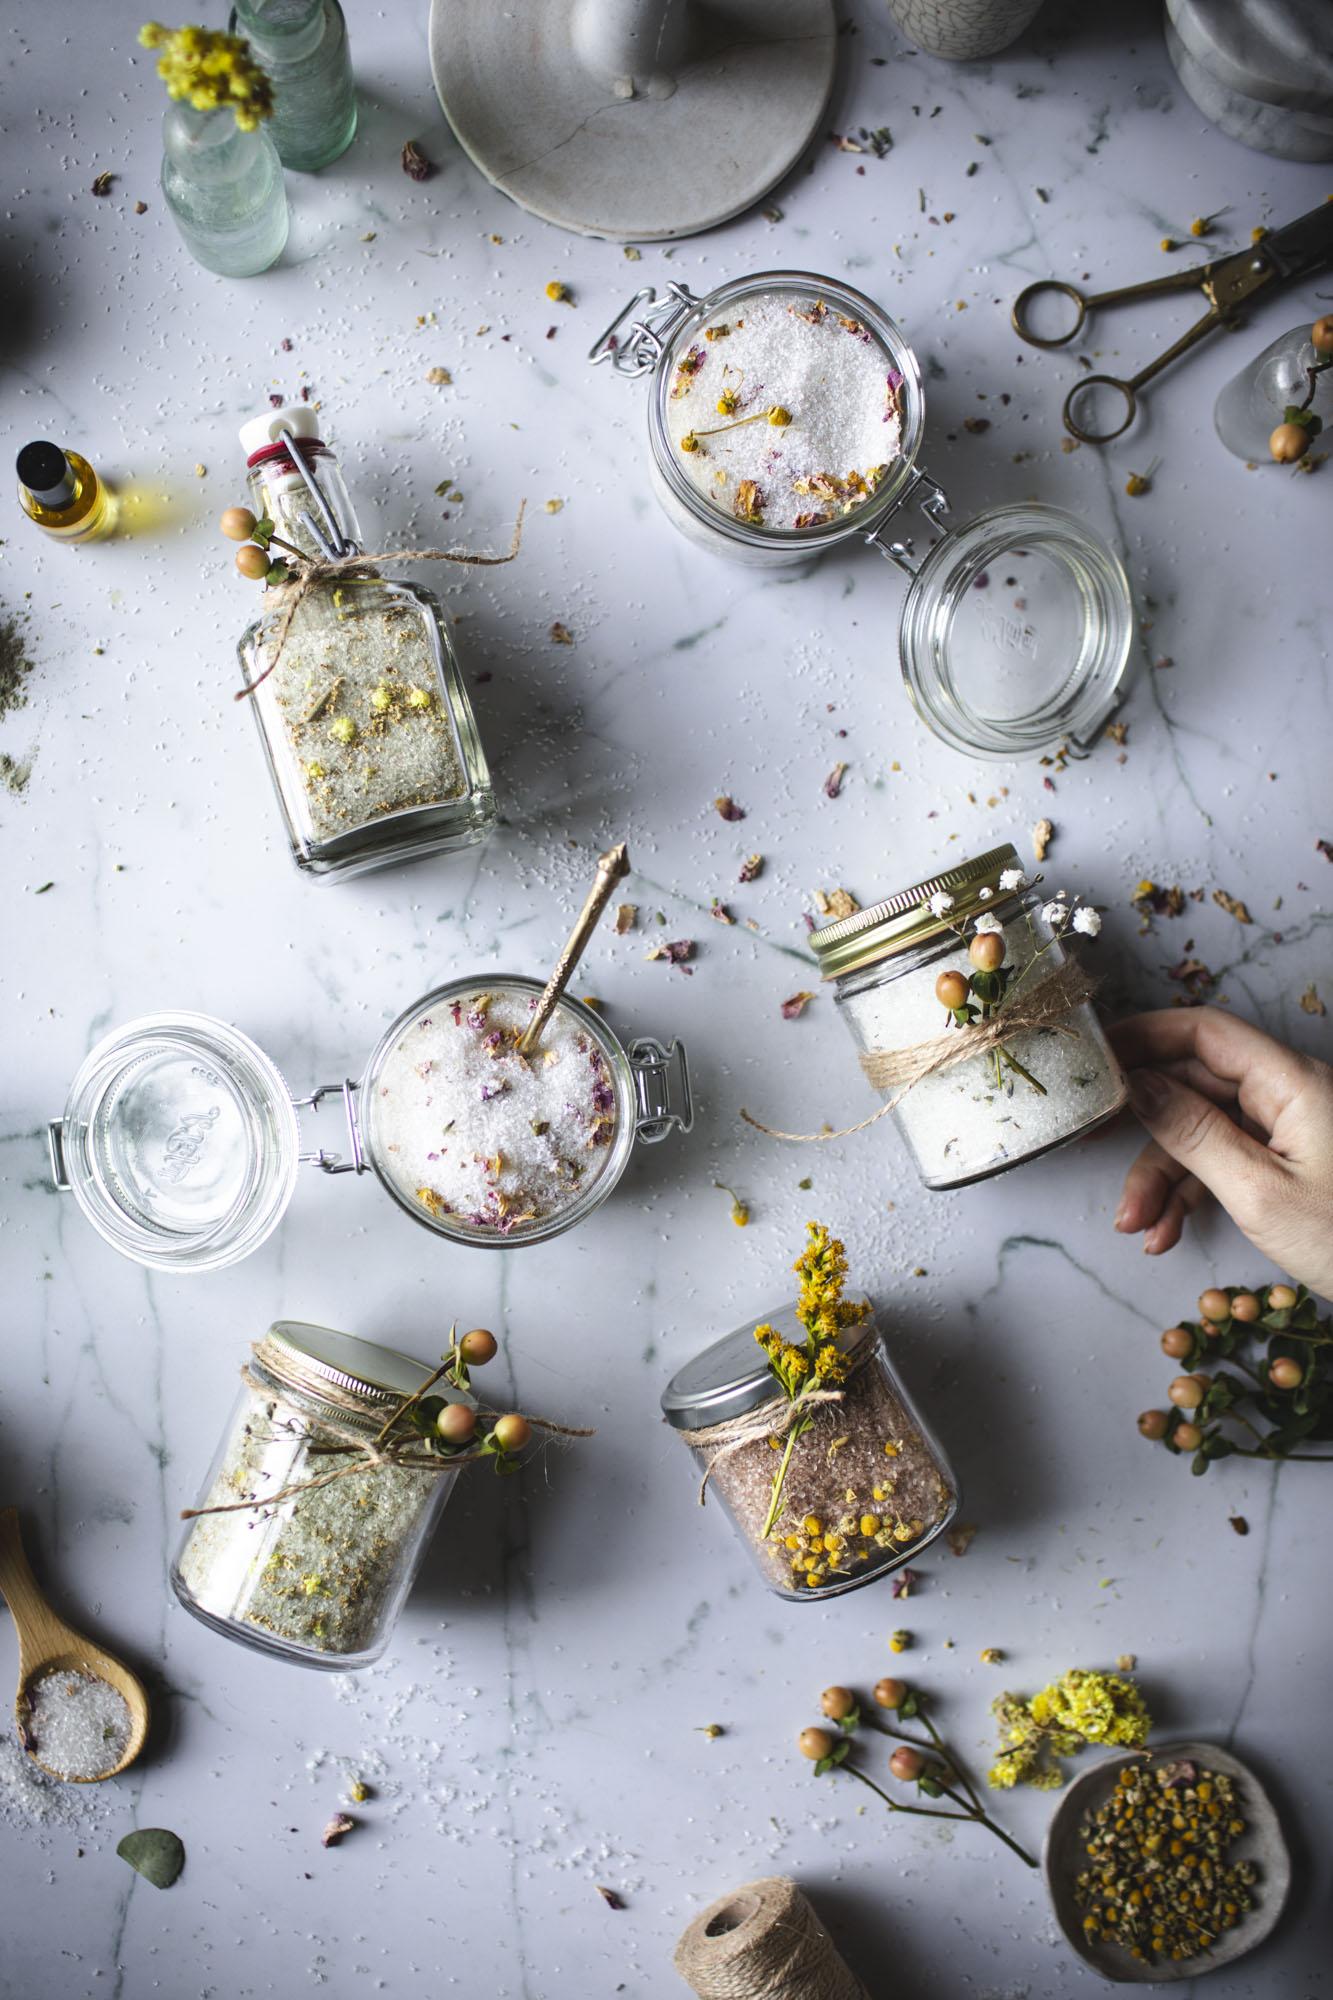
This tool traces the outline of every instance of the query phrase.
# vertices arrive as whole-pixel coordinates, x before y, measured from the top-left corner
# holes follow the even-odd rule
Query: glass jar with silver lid
[[[691,1449],[708,1503],[722,1505],[766,1586],[783,1598],[809,1601],[857,1589],[915,1559],[949,1526],[959,1506],[959,1486],[946,1456],[919,1414],[893,1366],[882,1333],[869,1321],[842,1336],[850,1368],[839,1398],[811,1409],[784,1462],[788,1434],[781,1421],[788,1405],[755,1338],[753,1323],[747,1322],[700,1352],[674,1375],[661,1397],[665,1419]],[[785,1303],[762,1320],[787,1341],[805,1341],[794,1307]],[[775,1429],[763,1429],[763,1414],[771,1410]],[[780,1487],[774,1486],[780,1461],[785,1463]]]
[[[947,531],[948,496],[917,463],[926,424],[921,368],[901,329],[872,299],[825,275],[774,270],[731,281],[700,299],[681,284],[639,290],[595,344],[589,359],[649,380],[649,464],[653,489],[672,523],[702,549],[753,565],[788,568],[860,537],[912,579],[899,619],[899,663],[912,702],[935,735],[970,755],[1010,759],[1043,752],[1061,742],[1076,754],[1090,748],[1121,699],[1134,627],[1128,583],[1117,557],[1080,521],[1062,509],[1029,502],[998,505]],[[914,552],[909,511],[940,538],[923,556]]]
[[[608,1199],[637,1146],[692,1127],[692,1106],[685,1048],[642,1035],[626,1043],[592,1009],[566,995],[560,1000],[529,1065],[512,1052],[516,1029],[535,1007],[543,983],[512,974],[451,981],[418,999],[385,1030],[358,1079],[323,1085],[304,1098],[295,1096],[272,1060],[239,1030],[204,1014],[160,1013],[119,1027],[89,1053],[72,1081],[64,1113],[48,1127],[53,1180],[113,1247],[149,1268],[173,1271],[215,1270],[245,1257],[267,1238],[288,1207],[302,1163],[332,1174],[372,1172],[395,1203],[423,1226],[457,1245],[514,1249],[548,1240],[583,1221]],[[303,1150],[300,1112],[315,1112],[330,1098],[344,1111],[345,1151]]]
[[[1033,996],[1067,965],[1071,907],[1027,885],[1013,846],[1005,845],[919,881],[812,934],[811,943],[871,1082],[894,1104],[890,1114],[928,1188],[949,1189],[986,1179],[1085,1135],[1116,1114],[1126,1102],[1126,1083],[1087,996],[1035,1025],[1017,1027],[990,1049],[909,1082],[887,1081],[881,1058],[895,1058],[959,1027],[937,990],[943,974],[965,982],[977,974],[969,946],[979,916],[1003,942],[1003,999],[994,1019]]]
[[[249,1647],[315,1668],[351,1670],[381,1657],[459,1472],[442,1459],[439,1470],[384,1462],[343,1472],[349,1454],[373,1440],[387,1420],[431,1376],[430,1366],[397,1352],[318,1325],[280,1320],[252,1350],[240,1391],[171,1569],[171,1584],[180,1603],[204,1624]]]

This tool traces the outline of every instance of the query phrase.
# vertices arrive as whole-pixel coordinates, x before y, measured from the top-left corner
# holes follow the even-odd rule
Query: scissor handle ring
[[[1014,301],[1011,313],[1011,323],[1018,336],[1028,343],[1040,348],[1051,349],[1065,345],[1077,335],[1085,323],[1087,312],[1087,303],[1083,295],[1072,284],[1055,280],[1041,280],[1027,286]],[[1053,337],[1040,336],[1029,327],[1027,316],[1028,308],[1037,297],[1055,292],[1073,302],[1077,309],[1076,318],[1068,330]]]
[[[1134,389],[1129,382],[1103,374],[1093,374],[1081,378],[1071,389],[1064,402],[1062,413],[1065,429],[1078,440],[1092,444],[1103,444],[1111,441],[1123,434],[1133,421],[1137,410],[1137,401]],[[1100,432],[1093,432],[1078,423],[1073,413],[1078,399],[1088,389],[1097,386],[1114,389],[1124,398],[1126,414],[1116,427]]]

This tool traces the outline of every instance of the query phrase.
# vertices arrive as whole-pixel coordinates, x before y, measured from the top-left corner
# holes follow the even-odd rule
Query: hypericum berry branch
[[[1325,315],[1315,322],[1311,330],[1310,339],[1316,353],[1324,357],[1306,369],[1307,391],[1302,403],[1286,405],[1283,420],[1270,435],[1269,447],[1272,458],[1279,463],[1293,463],[1305,457],[1314,439],[1323,429],[1322,419],[1311,408],[1317,389],[1319,376],[1333,367],[1333,315]]]
[[[1145,1410],[1137,1420],[1141,1435],[1178,1455],[1190,1454],[1193,1474],[1202,1475],[1215,1460],[1236,1455],[1270,1461],[1333,1462],[1333,1454],[1301,1451],[1299,1445],[1333,1440],[1333,1318],[1320,1318],[1312,1295],[1302,1286],[1280,1283],[1253,1288],[1211,1287],[1199,1296],[1199,1321],[1182,1321],[1161,1335],[1162,1352],[1191,1371],[1178,1375],[1167,1389],[1171,1410]],[[1251,1442],[1235,1436],[1226,1426],[1239,1426]]]
[[[285,549],[303,563],[309,560],[303,551],[276,534],[273,522],[266,517],[256,517],[251,510],[237,506],[225,510],[218,521],[220,530],[225,539],[243,544],[237,551],[234,564],[239,574],[248,579],[270,582],[282,582],[291,580],[292,572],[287,564],[271,560],[267,551],[274,546]]]
[[[876,1684],[873,1697],[878,1707],[896,1713],[899,1719],[919,1718],[929,1733],[928,1741],[892,1727],[875,1714],[863,1714],[853,1690],[836,1685],[824,1690],[820,1707],[838,1731],[817,1727],[804,1729],[797,1740],[800,1753],[814,1762],[816,1777],[836,1770],[852,1776],[876,1794],[891,1812],[953,1820],[965,1820],[985,1827],[1029,1867],[1036,1868],[1037,1861],[989,1817],[973,1783],[961,1763],[944,1742],[926,1712],[924,1696],[900,1680],[886,1677]],[[958,1810],[904,1803],[886,1792],[861,1766],[850,1761],[853,1735],[865,1724],[900,1740],[888,1759],[891,1776],[930,1800],[949,1799]]]

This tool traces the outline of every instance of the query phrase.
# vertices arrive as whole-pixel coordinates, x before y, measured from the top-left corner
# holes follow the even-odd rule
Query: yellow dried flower
[[[732,415],[739,405],[739,396],[736,390],[728,387],[722,391],[715,408],[720,415]]]
[[[568,287],[561,282],[552,280],[546,284],[545,295],[548,300],[555,303],[564,303],[569,302],[571,295]]]
[[[683,436],[680,441],[680,448],[684,453],[691,454],[701,452],[701,445],[694,431],[690,431]]]
[[[786,427],[793,421],[791,412],[781,405],[771,407],[768,413],[768,423],[775,427]]]
[[[156,67],[172,99],[186,100],[199,112],[230,108],[241,131],[254,131],[274,110],[270,79],[255,60],[246,41],[225,32],[190,26],[172,30],[152,21],[141,27],[138,38],[140,46],[161,51]]]
[[[339,716],[330,724],[329,734],[333,739],[344,745],[349,745],[355,740],[357,733],[357,725],[351,716]]]
[[[424,711],[432,705],[433,697],[430,691],[424,688],[413,686],[408,691],[406,698],[406,704],[409,709],[417,711]]]
[[[370,706],[375,713],[382,714],[388,711],[392,704],[392,692],[386,682],[380,682],[372,691],[370,697]]]

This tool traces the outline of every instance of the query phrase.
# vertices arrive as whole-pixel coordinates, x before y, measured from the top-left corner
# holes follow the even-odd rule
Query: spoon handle
[[[21,1661],[64,1650],[70,1630],[56,1616],[44,1597],[30,1568],[22,1542],[17,1508],[0,1509],[0,1589],[13,1617],[19,1636]]]

